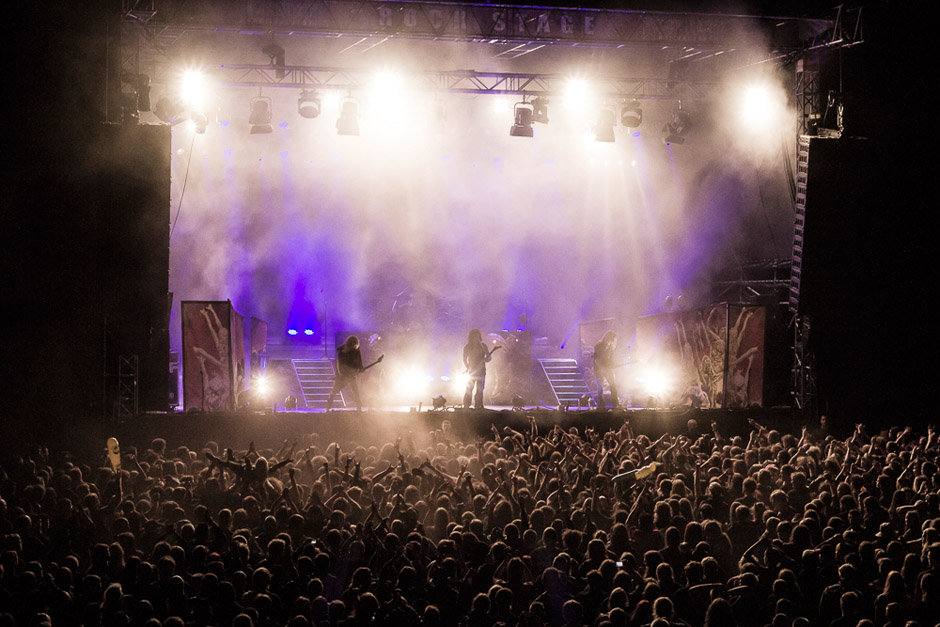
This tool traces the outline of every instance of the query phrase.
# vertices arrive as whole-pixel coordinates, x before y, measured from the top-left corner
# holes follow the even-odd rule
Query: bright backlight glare
[[[661,398],[665,393],[669,391],[671,384],[671,378],[668,373],[663,370],[652,370],[645,373],[644,376],[638,379],[643,385],[646,394],[654,397]]]
[[[270,386],[268,381],[265,377],[261,376],[257,378],[255,383],[257,395],[261,398],[266,398],[270,391]]]
[[[422,374],[413,368],[399,372],[395,379],[395,385],[394,387],[396,395],[409,401],[422,398],[426,394],[428,387],[428,381],[426,375]]]
[[[180,95],[184,102],[192,109],[202,109],[207,97],[207,90],[206,79],[202,72],[198,70],[186,70],[183,75]]]
[[[593,104],[593,96],[591,86],[588,81],[580,78],[570,78],[565,87],[563,100],[565,109],[573,112],[577,114],[583,114],[587,115]]]
[[[771,91],[767,86],[761,85],[754,85],[747,88],[744,93],[742,104],[742,117],[747,124],[752,127],[757,127],[765,125],[773,118],[776,104]]]
[[[453,389],[457,392],[463,394],[470,380],[470,375],[467,373],[461,373],[453,377]]]

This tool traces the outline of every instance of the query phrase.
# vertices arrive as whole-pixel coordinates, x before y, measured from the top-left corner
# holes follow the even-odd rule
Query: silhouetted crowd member
[[[380,446],[322,442],[316,434],[274,450],[223,451],[212,441],[201,451],[168,448],[162,438],[141,449],[127,448],[119,474],[97,463],[42,449],[3,462],[0,474],[0,625],[166,626],[213,625],[228,627],[401,625],[582,627],[739,626],[926,627],[940,624],[940,509],[937,432],[894,429],[869,437],[860,425],[849,439],[784,434],[753,423],[747,435],[727,437],[714,425],[655,440],[633,433],[628,422],[615,432],[541,430],[532,418],[524,431],[493,428],[489,438],[467,444],[458,440],[447,422],[419,444],[413,436]]]

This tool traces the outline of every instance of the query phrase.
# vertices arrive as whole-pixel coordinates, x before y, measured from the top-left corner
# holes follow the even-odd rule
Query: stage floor
[[[359,412],[347,409],[251,412],[215,412],[149,413],[109,426],[109,432],[100,436],[118,436],[123,446],[146,447],[154,437],[165,438],[169,446],[186,446],[200,452],[207,441],[213,441],[224,447],[245,448],[253,441],[257,448],[279,448],[285,440],[298,440],[315,433],[324,445],[336,440],[346,446],[383,444],[407,435],[422,442],[448,422],[449,440],[469,443],[491,435],[492,427],[499,429],[506,426],[521,430],[527,429],[530,415],[543,433],[555,425],[568,429],[574,427],[580,430],[590,427],[601,433],[618,428],[628,419],[634,431],[655,438],[666,432],[677,434],[685,432],[689,419],[695,419],[703,429],[714,420],[725,435],[747,435],[749,417],[770,428],[797,434],[804,423],[802,415],[789,407],[722,410],[623,408],[603,410],[591,409],[564,410],[532,407],[514,410],[508,407],[493,406],[480,410],[470,409],[420,410],[416,407],[399,407]]]

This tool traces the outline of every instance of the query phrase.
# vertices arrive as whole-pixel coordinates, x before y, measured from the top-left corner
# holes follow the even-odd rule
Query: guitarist
[[[616,408],[620,405],[616,382],[614,358],[614,352],[617,342],[617,334],[610,329],[594,347],[593,362],[593,369],[598,388],[596,399],[599,407],[606,407],[603,393],[605,380],[608,383],[612,400],[612,405]]]
[[[363,366],[359,340],[357,336],[349,336],[346,340],[337,350],[337,375],[327,403],[327,411],[331,410],[335,396],[349,384],[357,407],[357,411],[361,412],[362,408],[357,376],[366,369]]]
[[[500,347],[496,347],[491,352],[483,342],[481,331],[473,328],[468,335],[468,340],[463,350],[463,361],[469,375],[467,386],[464,398],[464,407],[469,408],[473,399],[473,406],[477,409],[483,409],[483,391],[485,383],[486,369],[486,363],[491,360],[492,353]]]

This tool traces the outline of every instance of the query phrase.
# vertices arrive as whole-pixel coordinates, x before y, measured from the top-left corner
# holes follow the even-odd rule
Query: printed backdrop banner
[[[183,361],[183,398],[185,410],[194,409],[206,411],[231,411],[235,408],[237,357],[233,354],[240,347],[243,354],[243,331],[241,325],[241,316],[235,313],[229,301],[182,301],[181,306]],[[242,355],[240,361],[243,374],[244,359]]]
[[[263,373],[264,365],[262,361],[263,356],[266,355],[267,331],[268,326],[266,322],[256,317],[251,317],[249,331],[250,352],[249,367],[249,378],[256,378]]]
[[[645,372],[668,373],[669,388],[663,400],[668,404],[690,404],[699,388],[704,394],[701,404],[702,408],[744,407],[762,404],[765,321],[767,313],[763,307],[735,305],[723,303],[694,310],[666,313],[640,318],[637,322],[637,357]]]

